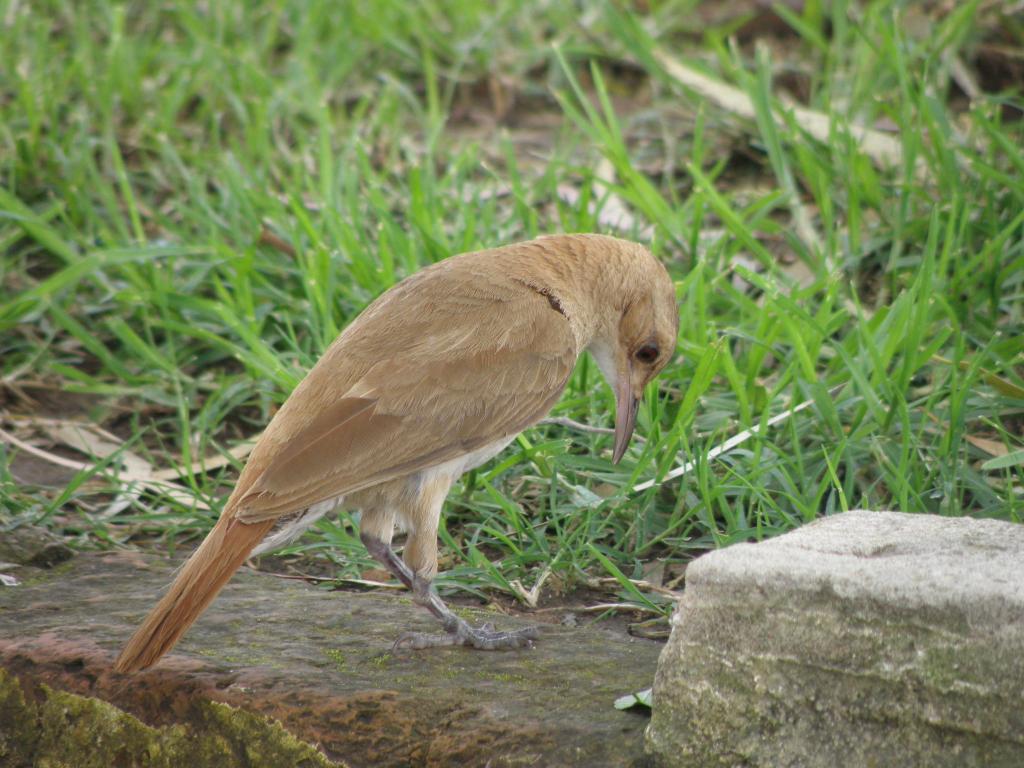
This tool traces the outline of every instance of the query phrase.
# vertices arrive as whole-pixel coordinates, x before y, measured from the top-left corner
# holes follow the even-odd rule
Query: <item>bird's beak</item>
[[[613,455],[613,463],[618,463],[624,454],[634,431],[637,411],[639,403],[639,397],[634,391],[631,366],[627,364],[627,368],[618,374],[615,388],[616,402],[615,437]]]

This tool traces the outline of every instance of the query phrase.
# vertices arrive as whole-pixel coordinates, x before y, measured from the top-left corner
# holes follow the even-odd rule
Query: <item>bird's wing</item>
[[[316,413],[260,461],[264,467],[232,505],[234,514],[245,522],[257,522],[297,511],[310,505],[445,462],[515,434],[543,417],[558,400],[579,354],[568,321],[556,301],[522,283],[504,279],[497,287],[475,280],[472,285],[454,289],[398,292],[391,305],[375,308],[356,323],[309,373],[310,385],[299,387],[281,411]],[[330,396],[332,373],[349,364],[365,371],[337,397]]]

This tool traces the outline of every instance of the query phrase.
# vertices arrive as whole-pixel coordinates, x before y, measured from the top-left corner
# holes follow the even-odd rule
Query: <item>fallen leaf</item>
[[[622,696],[616,699],[614,703],[615,708],[619,710],[626,710],[635,707],[645,707],[649,710],[652,706],[652,687],[644,690]]]
[[[1005,456],[1009,452],[1007,447],[1003,443],[984,438],[967,435],[965,438],[968,442],[989,455],[994,457]]]

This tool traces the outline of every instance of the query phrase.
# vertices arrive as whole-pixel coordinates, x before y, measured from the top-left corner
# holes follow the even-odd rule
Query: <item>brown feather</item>
[[[425,307],[423,292],[430,293],[430,285],[405,294],[405,300],[391,301],[388,316],[408,317],[417,332],[397,348],[393,336],[375,320],[362,321],[373,305],[328,350],[286,404],[275,423],[282,420],[284,411],[305,417],[303,426],[291,432],[238,503],[237,517],[248,522],[268,519],[435,465],[516,433],[543,417],[560,396],[578,355],[566,317],[552,310],[546,297],[514,281],[473,292],[474,281],[459,296],[459,310]],[[343,361],[364,373],[357,381],[337,376]],[[360,346],[367,337],[381,339],[368,356]],[[424,337],[434,339],[424,355],[418,349]]]

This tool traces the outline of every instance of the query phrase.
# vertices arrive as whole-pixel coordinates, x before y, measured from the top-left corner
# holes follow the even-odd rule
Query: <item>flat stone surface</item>
[[[686,592],[673,619],[672,636],[659,661],[647,747],[659,764],[684,766],[1024,766],[1024,526],[995,521],[882,512],[855,511],[826,518],[768,542],[737,545],[702,556],[688,567]]]
[[[0,667],[44,713],[53,711],[51,689],[106,701],[142,720],[128,731],[152,727],[181,741],[181,726],[198,738],[212,717],[210,703],[231,705],[245,712],[272,717],[299,740],[316,746],[326,758],[353,766],[504,765],[631,765],[642,759],[645,717],[612,708],[616,696],[650,686],[660,645],[604,630],[545,626],[535,649],[492,653],[453,648],[389,653],[392,642],[404,630],[434,631],[433,621],[405,596],[327,591],[301,582],[241,570],[174,651],[149,671],[129,676],[110,671],[117,651],[171,578],[172,562],[131,553],[81,554],[50,569],[18,569],[19,587],[0,587]],[[25,723],[3,722],[5,712],[25,711],[16,692],[0,690],[0,756]],[[470,621],[494,621],[500,629],[522,626],[527,622],[474,610]],[[243,755],[238,764],[258,763]]]
[[[32,566],[48,568],[71,558],[74,552],[57,538],[44,529],[30,526],[24,526],[5,531],[0,536],[0,571],[8,571],[13,566]]]

